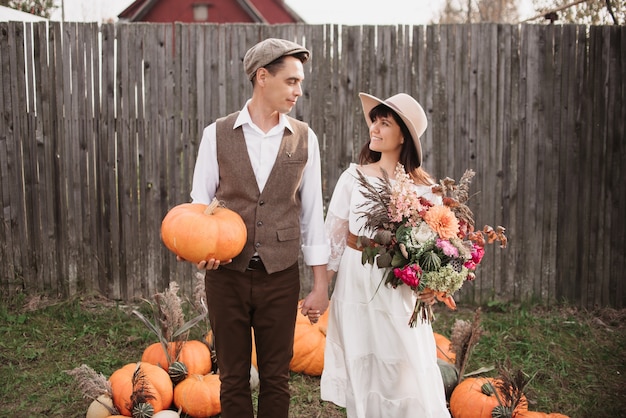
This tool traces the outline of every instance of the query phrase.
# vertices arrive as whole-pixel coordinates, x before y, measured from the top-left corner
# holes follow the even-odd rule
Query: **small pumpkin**
[[[558,413],[547,413],[535,411],[525,410],[523,411],[519,411],[514,414],[514,418],[569,418],[569,416]]]
[[[253,390],[259,388],[260,384],[260,379],[259,375],[258,370],[254,365],[251,365],[250,372],[250,380],[249,378],[250,385],[250,389]]]
[[[211,353],[207,345],[200,341],[196,340],[189,340],[182,342],[172,342],[168,343],[168,352],[171,360],[178,362],[183,363],[186,370],[186,374],[199,374],[203,375],[209,373],[212,367]],[[162,344],[157,342],[150,345],[143,351],[141,360],[148,363],[159,366],[169,372],[170,366],[174,366],[174,364],[170,365]],[[177,375],[184,374],[181,364],[176,366],[172,372]],[[178,353],[178,357],[176,357],[177,348],[179,348]]]
[[[153,411],[156,412],[169,408],[173,399],[173,390],[172,383],[169,376],[165,370],[158,366],[145,362],[130,363],[117,370],[108,378],[111,385],[114,405],[121,414],[127,416],[132,416],[132,407],[131,396],[136,388],[133,385],[133,377],[139,368],[141,373],[145,377],[144,381],[147,390],[153,398],[146,401],[153,407]]]
[[[180,416],[179,412],[171,410],[163,410],[154,414],[152,418],[180,418]]]
[[[321,315],[317,323],[311,324],[307,316],[303,315],[298,308],[295,326],[294,337],[293,357],[290,363],[290,370],[294,372],[303,373],[312,376],[321,376],[324,365],[324,353],[326,338],[326,331],[328,323],[329,308]]]
[[[210,205],[195,203],[187,203],[178,205],[169,210],[162,222],[161,229],[161,237],[163,242],[168,249],[185,260],[195,263],[206,260],[213,259],[225,261],[235,257],[242,251],[247,239],[247,231],[245,223],[239,214],[225,207],[221,207],[218,200],[214,199]]]
[[[132,418],[153,418],[154,412],[155,414],[154,408],[150,403],[146,402],[142,402],[132,407]]]
[[[154,414],[152,418],[180,418],[180,416],[179,412],[171,410],[163,410]]]
[[[163,410],[154,414],[152,418],[180,418],[180,414],[176,411],[170,410]]]
[[[456,366],[442,359],[438,358],[437,363],[439,367],[443,382],[446,396],[446,399],[449,400],[452,394],[458,383],[459,376],[459,372]]]
[[[112,414],[117,413],[113,404],[113,400],[111,398],[108,394],[102,394],[91,402],[86,413],[86,418],[109,418]]]
[[[456,355],[451,349],[451,341],[446,337],[438,333],[433,332],[436,344],[437,350],[437,357],[454,365],[456,360]]]
[[[492,410],[501,403],[498,401],[503,399],[500,393],[496,396],[498,381],[497,379],[488,377],[470,377],[465,379],[455,387],[449,401],[451,415],[455,418],[492,418]],[[527,402],[524,398],[520,405],[515,409],[514,414],[520,411],[527,409]]]
[[[184,413],[194,417],[210,417],[221,413],[220,392],[220,383],[219,376],[214,374],[208,374],[206,375],[191,375],[177,385],[174,390],[174,404]]]

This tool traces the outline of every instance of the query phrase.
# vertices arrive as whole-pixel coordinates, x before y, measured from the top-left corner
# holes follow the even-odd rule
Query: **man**
[[[197,267],[207,269],[205,283],[210,322],[215,336],[215,346],[221,382],[222,418],[245,418],[254,416],[249,381],[251,354],[251,326],[254,331],[260,380],[258,418],[287,418],[289,407],[289,365],[292,356],[294,328],[300,289],[298,258],[301,249],[306,264],[312,266],[314,279],[313,291],[304,299],[301,310],[313,324],[328,307],[328,282],[326,276],[326,265],[330,251],[324,228],[319,147],[316,135],[306,124],[287,116],[302,94],[303,65],[310,58],[310,52],[302,46],[286,40],[269,38],[253,46],[245,55],[243,65],[253,88],[252,96],[240,111],[219,119],[204,130],[195,168],[191,195],[193,202],[207,204],[215,197],[243,217],[248,233],[247,243],[241,253],[230,262],[224,263],[214,260],[199,263]]]

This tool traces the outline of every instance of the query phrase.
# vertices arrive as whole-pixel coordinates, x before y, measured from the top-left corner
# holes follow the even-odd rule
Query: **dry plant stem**
[[[151,306],[155,322],[151,322],[136,310],[132,310],[142,321],[157,337],[162,346],[168,361],[170,364],[177,360],[182,344],[176,344],[173,356],[170,355],[169,342],[185,342],[188,338],[190,329],[206,317],[208,311],[203,303],[201,313],[197,316],[186,322],[184,320],[184,313],[182,307],[182,302],[180,298],[177,294],[179,287],[176,282],[171,282],[168,288],[162,293],[158,293],[153,297],[156,303],[156,307],[149,301],[145,301]]]
[[[412,314],[408,323],[411,328],[415,327],[418,319],[425,323],[431,323],[435,320],[435,316],[432,309],[432,306],[424,304],[419,298],[416,303]]]
[[[90,399],[96,399],[101,395],[105,394],[112,397],[112,388],[107,378],[102,374],[97,372],[87,365],[83,363],[82,365],[66,372],[68,374],[75,378],[79,388],[83,394],[84,397]]]
[[[457,365],[459,370],[459,374],[458,383],[460,383],[463,378],[464,372],[467,366],[472,351],[476,344],[477,344],[482,332],[480,325],[481,319],[481,309],[479,306],[476,310],[472,324],[470,333],[469,338],[467,342],[463,348],[462,353],[457,353],[457,362],[460,356],[461,360]]]
[[[156,398],[152,393],[149,386],[147,377],[141,368],[141,364],[139,361],[132,378],[132,383],[133,391],[130,398],[132,407],[128,409],[132,410],[140,404],[145,403],[149,403],[147,402]]]

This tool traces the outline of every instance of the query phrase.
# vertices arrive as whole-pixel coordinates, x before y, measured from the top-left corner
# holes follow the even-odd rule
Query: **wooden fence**
[[[252,91],[241,66],[246,48],[266,37],[283,37],[305,44],[312,52],[312,62],[305,65],[304,94],[293,113],[317,131],[322,149],[325,199],[329,198],[339,174],[354,158],[368,136],[357,95],[361,90],[384,98],[401,91],[415,96],[426,109],[430,125],[423,139],[425,168],[437,177],[459,178],[467,167],[476,171],[471,202],[479,227],[486,223],[507,226],[508,249],[490,248],[476,280],[461,291],[458,298],[469,303],[529,301],[546,304],[564,300],[581,307],[625,307],[626,167],[625,121],[626,27],[602,27],[476,24],[427,26],[241,25],[29,23],[0,23],[0,198],[2,205],[0,232],[0,291],[6,296],[21,292],[67,297],[84,292],[97,292],[114,299],[131,300],[163,291],[171,279],[177,281],[187,296],[193,291],[195,266],[177,262],[160,242],[159,225],[168,208],[189,200],[192,174],[202,129],[218,117],[241,108]],[[309,289],[310,275],[302,268],[303,292]]]

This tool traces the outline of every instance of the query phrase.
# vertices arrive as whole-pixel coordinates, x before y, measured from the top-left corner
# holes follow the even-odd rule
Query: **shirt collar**
[[[249,99],[241,110],[236,120],[234,125],[234,129],[245,124],[247,124],[252,127],[258,130],[258,129],[252,120],[250,114],[248,110],[248,105],[252,99]],[[278,124],[270,131],[273,131],[279,127],[281,132],[286,128],[293,133],[293,129],[288,119],[285,114],[280,114]]]

